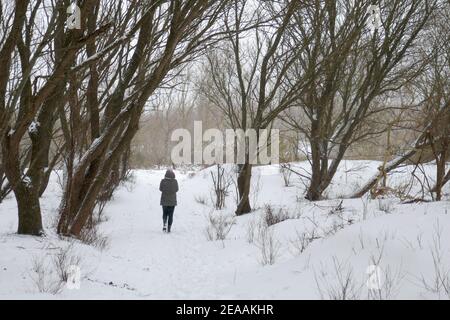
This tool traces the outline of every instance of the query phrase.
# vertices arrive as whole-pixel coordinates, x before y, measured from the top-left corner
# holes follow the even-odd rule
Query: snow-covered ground
[[[447,201],[404,204],[397,198],[377,199],[336,199],[353,191],[375,172],[378,163],[363,161],[344,161],[327,195],[331,199],[312,203],[303,199],[304,184],[292,175],[291,186],[285,187],[277,165],[254,168],[252,203],[256,203],[256,210],[250,214],[233,218],[234,190],[231,186],[226,208],[220,211],[213,211],[211,203],[211,168],[192,173],[176,171],[180,186],[172,234],[163,234],[158,186],[164,170],[137,170],[133,172],[134,180],[121,186],[105,209],[105,220],[99,227],[101,233],[108,238],[108,245],[104,249],[60,238],[53,232],[61,191],[56,174],[52,176],[49,187],[41,200],[47,236],[41,238],[17,235],[16,202],[11,196],[0,204],[0,299],[282,299],[374,298],[393,299],[450,299],[450,241],[450,217],[449,186],[445,190]],[[79,289],[62,288],[58,294],[39,292],[51,290],[58,273],[54,263],[66,252],[66,260],[80,266],[82,281]],[[209,215],[225,217],[234,223],[225,240],[209,241],[206,234]],[[266,229],[261,223],[268,203],[276,214],[280,212],[289,218]],[[389,181],[391,185],[407,187],[410,168],[406,167],[392,176]],[[270,243],[274,251],[274,264],[263,264],[263,249],[265,244],[265,253],[270,254]],[[292,164],[298,172],[305,169],[306,163]],[[433,165],[425,168],[432,173]]]

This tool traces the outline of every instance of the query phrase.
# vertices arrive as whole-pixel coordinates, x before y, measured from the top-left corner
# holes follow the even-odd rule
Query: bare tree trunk
[[[445,178],[446,172],[447,148],[447,146],[442,145],[442,150],[438,156],[436,156],[436,182],[435,186],[432,191],[436,192],[436,201],[441,201],[442,199],[442,189],[444,185]]]
[[[447,183],[450,181],[450,170],[446,173],[445,177],[443,177],[441,184],[441,188]],[[436,186],[432,189],[432,192],[435,192]]]
[[[105,181],[111,171],[113,166],[119,162],[121,156],[125,153],[138,129],[138,127],[141,110],[134,110],[130,120],[130,122],[121,140],[104,161],[103,164],[97,173],[93,182],[89,187],[83,196],[82,200],[77,203],[75,207],[77,211],[75,216],[73,216],[73,221],[67,229],[68,233],[73,236],[78,237],[92,214],[95,207],[96,201],[100,192],[105,185]]]
[[[322,159],[320,147],[319,133],[318,132],[319,130],[317,121],[312,121],[312,137],[310,145],[311,145],[311,179],[305,198],[311,201],[315,201],[321,199],[322,195],[322,191],[320,188],[323,176],[322,175],[321,165]]]
[[[239,202],[236,211],[236,215],[242,215],[251,212],[251,208],[249,199],[251,179],[252,165],[248,163],[241,166],[237,181],[239,196]]]
[[[22,185],[20,187],[15,188],[14,193],[17,201],[18,207],[18,234],[34,235],[39,236],[43,234],[43,228],[38,194],[29,189],[27,186]]]
[[[11,141],[11,139],[8,135],[3,142],[3,148],[2,152],[5,171],[7,177],[15,196],[18,208],[18,234],[43,235],[43,230],[39,200],[39,188],[35,186],[29,176],[22,178],[21,174],[20,165],[17,160],[18,159],[19,147],[18,143]]]

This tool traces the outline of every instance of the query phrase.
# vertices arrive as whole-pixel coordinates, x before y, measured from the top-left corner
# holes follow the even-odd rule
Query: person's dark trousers
[[[173,206],[163,206],[163,222],[165,227],[167,222],[168,230],[169,233],[170,231],[173,220],[173,215],[175,207]]]

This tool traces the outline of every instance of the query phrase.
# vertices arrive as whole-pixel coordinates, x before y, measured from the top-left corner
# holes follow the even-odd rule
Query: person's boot
[[[167,231],[169,234],[171,231],[171,225],[169,225]]]
[[[163,232],[166,232],[167,228],[165,223],[163,226]],[[169,231],[170,233],[170,229],[169,227]]]

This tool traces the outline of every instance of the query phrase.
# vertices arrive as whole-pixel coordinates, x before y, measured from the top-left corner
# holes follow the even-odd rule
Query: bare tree
[[[450,136],[450,128],[449,73],[450,60],[448,32],[444,32],[449,29],[449,18],[450,6],[447,4],[434,11],[434,14],[422,37],[423,43],[421,50],[417,54],[426,64],[420,75],[414,79],[409,91],[414,92],[410,106],[401,106],[406,110],[413,111],[417,118],[408,120],[413,126],[409,130],[413,131],[416,137],[413,143],[406,147],[403,152],[379,168],[378,173],[368,181],[350,197],[360,197],[365,193],[374,188],[379,180],[383,178],[388,173],[402,165],[411,163],[417,166],[422,163],[426,163],[435,160],[437,169],[435,186],[430,191],[435,192],[437,201],[441,198],[441,189],[450,178],[450,172],[445,173],[445,165],[449,155],[448,147]],[[446,34],[447,38],[442,38],[441,34]]]
[[[283,120],[301,132],[309,141],[311,151],[308,156],[312,169],[306,199],[318,200],[331,182],[348,148],[354,143],[368,138],[377,136],[387,129],[372,125],[388,110],[392,110],[386,99],[390,93],[395,92],[414,78],[423,70],[424,64],[415,58],[419,44],[419,37],[429,21],[431,15],[439,7],[440,1],[404,0],[385,1],[380,6],[381,26],[372,33],[367,26],[369,1],[312,1],[296,12],[294,18],[296,23],[292,31],[293,46],[297,45],[295,39],[300,39],[308,35],[314,35],[303,55],[298,59],[296,72],[300,75],[311,74],[313,78],[304,94],[298,100],[298,112],[283,114]]]
[[[65,32],[66,12],[69,1],[62,1],[52,3],[20,1],[14,7],[17,24],[12,27],[10,35],[4,43],[2,57],[2,74],[1,87],[8,86],[9,90],[1,97],[8,98],[7,102],[3,100],[0,110],[2,121],[2,146],[3,168],[17,200],[19,220],[18,233],[38,235],[42,233],[42,227],[39,198],[43,191],[42,184],[47,182],[45,169],[49,167],[48,159],[56,108],[63,100],[62,94],[70,67],[75,61],[78,50],[88,42],[92,41],[107,29],[103,26],[88,35],[76,29]],[[21,167],[22,151],[23,140],[28,140],[31,148],[28,169],[25,173]],[[92,9],[92,5],[84,5],[81,12],[83,16],[88,16]]]
[[[289,72],[302,49],[293,50],[287,44],[286,32],[293,16],[301,3],[297,1],[291,1],[281,5],[277,3],[257,2],[258,9],[254,8],[250,1],[234,1],[231,13],[225,17],[225,24],[228,32],[228,36],[222,46],[207,56],[206,79],[202,86],[202,92],[214,106],[220,109],[226,117],[227,125],[234,129],[253,129],[257,131],[271,127],[278,114],[291,106],[293,101],[300,95],[304,82],[304,78],[288,78]],[[248,214],[251,210],[249,198],[250,191],[252,166],[249,160],[249,154],[247,150],[245,163],[239,166],[238,185],[239,201],[236,211],[237,215]],[[249,36],[255,41],[245,41],[240,34]],[[288,89],[281,89],[289,84]]]
[[[190,1],[186,2],[174,1],[134,2],[128,5],[134,9],[132,13],[125,12],[125,18],[131,14],[130,24],[116,29],[127,38],[137,34],[135,45],[127,41],[118,51],[117,56],[103,56],[87,54],[86,59],[74,68],[79,72],[77,80],[88,76],[86,68],[96,64],[106,64],[105,79],[97,84],[93,83],[93,97],[80,102],[86,103],[86,108],[96,116],[92,116],[89,125],[92,135],[86,147],[79,151],[75,145],[67,163],[67,177],[60,212],[61,217],[58,226],[58,233],[78,236],[94,210],[96,200],[113,168],[129,148],[132,139],[138,130],[140,117],[147,102],[162,84],[166,82],[188,61],[200,54],[207,44],[217,40],[220,35],[220,24],[216,23],[225,10],[228,2],[224,0],[200,1]],[[79,135],[73,131],[68,132],[72,141],[77,141]],[[75,120],[78,114],[68,120],[75,127]],[[104,48],[112,47],[120,38],[113,41]],[[75,159],[75,149],[80,155]],[[80,100],[77,93],[73,100]],[[106,87],[105,94],[99,91]],[[114,64],[110,64],[114,59],[118,61]],[[95,51],[103,51],[99,47]]]

